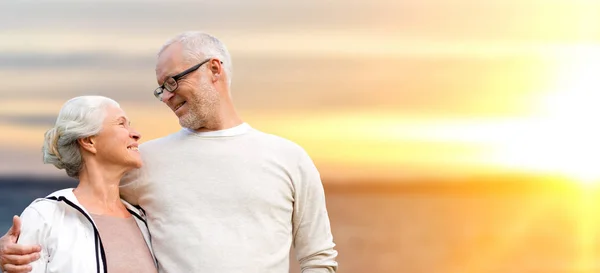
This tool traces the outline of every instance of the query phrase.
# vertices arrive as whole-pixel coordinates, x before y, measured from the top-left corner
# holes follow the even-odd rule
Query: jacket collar
[[[90,213],[87,211],[83,205],[81,205],[76,197],[73,192],[74,188],[68,188],[60,190],[59,190],[48,195],[47,198],[50,197],[58,198],[62,197],[68,200],[72,203],[76,205],[91,217]],[[145,216],[142,210],[137,207],[132,205],[125,201],[126,200],[121,199],[121,201],[126,207],[128,209],[134,212],[138,215],[141,216]]]

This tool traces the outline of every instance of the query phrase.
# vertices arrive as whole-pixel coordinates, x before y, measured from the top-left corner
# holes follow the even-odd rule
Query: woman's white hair
[[[84,163],[81,156],[80,147],[77,140],[83,138],[96,135],[102,130],[102,126],[106,115],[106,110],[108,106],[120,107],[117,102],[109,98],[101,96],[80,96],[68,100],[62,107],[59,113],[54,127],[48,130],[45,134],[45,138],[42,150],[43,154],[43,162],[47,164],[52,164],[59,169],[65,169],[68,176],[76,178],[78,177]]]
[[[184,32],[168,40],[161,48],[158,54],[160,56],[164,50],[174,43],[179,43],[183,46],[184,61],[191,63],[200,62],[207,58],[216,58],[222,61],[228,81],[228,85],[231,85],[232,73],[232,62],[231,57],[224,43],[215,37],[207,33],[198,31],[187,31],[189,32]]]

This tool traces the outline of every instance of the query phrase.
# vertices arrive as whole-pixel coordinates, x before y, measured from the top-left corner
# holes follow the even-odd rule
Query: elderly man
[[[231,94],[232,61],[225,45],[215,37],[201,32],[185,32],[168,41],[159,52],[156,68],[158,87],[153,94],[174,112],[183,128],[173,134],[140,145],[144,166],[139,171],[130,173],[121,183],[121,192],[126,201],[141,206],[146,212],[154,250],[159,264],[159,271],[175,273],[184,272],[222,273],[245,272],[288,272],[290,247],[294,246],[302,272],[335,272],[337,267],[335,250],[320,176],[309,156],[302,148],[288,140],[253,129],[239,117],[233,104]],[[0,261],[6,272],[27,272],[29,262],[36,259],[39,247],[18,245],[13,242],[19,231],[18,222],[0,241]]]

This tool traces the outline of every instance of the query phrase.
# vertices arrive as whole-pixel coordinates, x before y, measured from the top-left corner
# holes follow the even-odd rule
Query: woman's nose
[[[139,141],[140,138],[141,140],[141,134],[135,130],[131,130],[130,136],[137,141]]]

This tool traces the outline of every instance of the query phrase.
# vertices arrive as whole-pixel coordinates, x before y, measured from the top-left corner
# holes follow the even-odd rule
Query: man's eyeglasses
[[[195,71],[201,67],[204,64],[211,60],[213,58],[210,58],[203,61],[198,64],[193,66],[178,74],[174,76],[170,77],[160,86],[154,90],[154,96],[158,99],[162,101],[162,97],[165,90],[172,93],[178,88],[178,83],[177,81],[188,74]],[[221,60],[221,64],[223,63]]]

